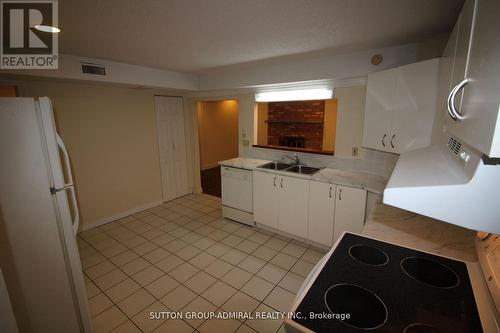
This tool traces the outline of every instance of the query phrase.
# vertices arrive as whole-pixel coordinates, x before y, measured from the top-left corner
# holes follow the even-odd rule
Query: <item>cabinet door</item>
[[[309,200],[308,226],[307,235],[307,239],[324,245],[331,246],[333,241],[334,218],[335,206],[335,185],[321,182],[311,181],[310,185]]]
[[[394,108],[391,131],[387,139],[388,145],[392,152],[400,153],[425,147],[430,145],[432,133],[432,127],[436,106],[439,59],[432,59],[396,68],[397,72]]]
[[[335,242],[342,233],[342,232],[347,231],[358,233],[362,230],[365,216],[366,198],[366,191],[361,189],[337,185],[336,191],[334,227],[334,231],[333,242]]]
[[[363,147],[386,151],[392,151],[389,144],[389,138],[393,113],[395,105],[398,101],[397,97],[395,93],[396,86],[397,68],[369,74],[368,78],[364,121],[363,136],[362,143]]]
[[[433,132],[433,139],[440,140],[444,126],[449,121],[451,121],[451,117],[448,113],[447,106],[447,98],[451,90],[451,84],[456,47],[459,27],[459,21],[458,19],[451,34],[441,57],[439,66],[438,83],[437,89],[438,93],[436,100],[436,116],[434,117]]]
[[[254,221],[273,228],[278,228],[278,213],[279,209],[278,204],[279,203],[277,190],[278,180],[279,177],[273,174],[264,172],[254,171],[253,176],[253,213]]]
[[[457,85],[465,78],[466,74],[467,61],[471,36],[472,23],[474,14],[474,10],[475,0],[466,0],[464,4],[460,15],[457,22],[457,31],[455,52],[451,82],[451,89]],[[456,109],[461,113],[461,108],[462,92],[460,92],[455,100]],[[453,125],[455,121],[449,117],[448,124]]]
[[[309,180],[290,177],[280,177],[278,186],[279,198],[280,203],[278,227],[282,231],[304,238],[307,236],[308,203],[309,191]]]
[[[461,91],[463,100],[458,93],[454,101],[456,107],[465,118],[462,120],[452,121],[448,130],[475,148],[491,157],[500,157],[500,134],[499,107],[500,77],[500,51],[498,15],[500,11],[500,1],[477,1],[474,16],[474,22],[467,61],[465,77],[471,80]],[[466,1],[462,14],[461,25],[468,24],[463,30],[465,37],[459,36],[459,40],[465,40],[470,34],[470,22],[472,22],[472,9],[467,7],[468,3],[473,1]],[[463,57],[458,54],[458,47],[456,62],[463,62]]]

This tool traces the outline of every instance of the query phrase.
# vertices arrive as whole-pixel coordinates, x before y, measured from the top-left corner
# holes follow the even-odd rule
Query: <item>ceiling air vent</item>
[[[461,147],[461,143],[459,141],[452,137],[450,137],[448,143],[448,148],[456,155],[458,155],[460,151]]]
[[[81,63],[81,65],[82,73],[96,75],[106,75],[105,67],[101,65],[86,63]]]

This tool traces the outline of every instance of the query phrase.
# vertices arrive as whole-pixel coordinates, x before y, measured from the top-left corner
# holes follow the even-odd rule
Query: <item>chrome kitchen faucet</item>
[[[298,155],[299,154],[292,154],[290,155],[284,155],[283,158],[288,158],[294,161],[295,164],[298,165],[300,164],[300,159]]]

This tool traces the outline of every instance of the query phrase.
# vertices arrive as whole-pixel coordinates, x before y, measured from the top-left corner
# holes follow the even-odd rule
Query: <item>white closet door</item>
[[[168,201],[189,193],[188,179],[187,174],[187,159],[184,126],[183,109],[182,98],[176,97],[155,96],[155,108],[160,160],[160,165],[162,181],[163,200]]]

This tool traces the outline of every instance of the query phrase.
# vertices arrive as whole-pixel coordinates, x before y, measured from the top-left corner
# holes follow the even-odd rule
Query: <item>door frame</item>
[[[155,126],[157,141],[158,157],[159,169],[161,181],[162,201],[166,202],[174,199],[171,198],[166,198],[166,194],[164,188],[164,184],[166,175],[164,175],[161,159],[160,136],[158,129],[158,120],[156,102],[156,97],[161,97],[175,99],[173,98],[180,100],[181,104],[181,110],[183,119],[184,131],[184,136],[186,151],[186,167],[188,168],[187,172],[188,190],[186,194],[193,193],[191,183],[192,183],[189,171],[189,165],[190,165],[188,153],[189,149],[188,138],[188,130],[186,127],[186,118],[184,102],[184,97],[180,96],[153,94],[153,102],[154,116]]]
[[[242,148],[241,134],[243,129],[242,124],[242,118],[241,105],[245,103],[245,98],[248,98],[252,93],[236,93],[219,95],[218,94],[208,95],[184,96],[184,102],[185,118],[187,121],[184,125],[189,124],[189,129],[186,130],[186,137],[189,141],[188,150],[190,172],[192,183],[192,187],[193,193],[202,193],[200,172],[201,168],[200,156],[199,133],[199,126],[197,114],[198,110],[198,102],[202,102],[226,100],[234,100],[238,101],[238,155],[241,156]],[[253,137],[249,137],[250,142],[253,142]],[[253,107],[252,109],[252,119],[253,117]]]

